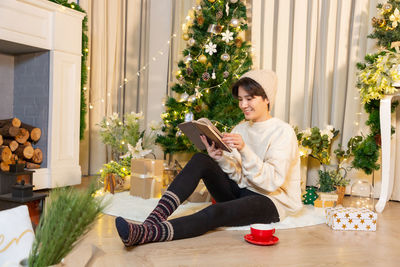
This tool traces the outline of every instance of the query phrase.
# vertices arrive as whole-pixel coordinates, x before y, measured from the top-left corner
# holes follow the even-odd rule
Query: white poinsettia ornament
[[[133,159],[142,158],[152,152],[152,150],[150,149],[146,149],[144,150],[142,146],[142,138],[140,138],[134,148],[132,145],[128,144],[128,151],[125,155],[121,156],[121,158],[125,158],[131,156]]]
[[[228,43],[233,40],[233,32],[231,32],[228,30],[227,30],[221,34],[222,36],[222,41],[226,41],[224,42]]]
[[[396,8],[393,14],[389,17],[390,21],[392,21],[392,28],[396,28],[399,25],[400,21],[400,13],[398,9]]]
[[[217,48],[217,45],[212,43],[211,40],[209,43],[205,45],[205,52],[209,54],[210,55],[214,55],[212,54],[217,52],[216,46]]]

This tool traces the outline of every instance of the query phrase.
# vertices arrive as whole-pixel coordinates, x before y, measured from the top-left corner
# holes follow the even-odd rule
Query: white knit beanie
[[[277,76],[274,71],[268,70],[252,70],[242,75],[240,79],[247,77],[252,79],[262,86],[265,92],[270,104],[269,103],[270,107],[269,109],[271,110],[274,103],[277,90]]]

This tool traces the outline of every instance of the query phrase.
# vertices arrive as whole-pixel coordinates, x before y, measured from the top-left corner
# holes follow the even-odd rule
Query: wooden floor
[[[115,217],[104,215],[97,221],[93,228],[78,245],[75,252],[88,250],[90,245],[96,245],[101,251],[90,262],[89,266],[400,266],[400,202],[389,202],[383,213],[378,214],[377,232],[345,231],[334,231],[324,224],[315,226],[284,230],[277,230],[276,235],[281,240],[276,245],[267,247],[257,246],[247,243],[243,238],[247,231],[213,231],[199,237],[189,239],[158,243],[147,244],[127,249],[123,245],[118,236],[114,223]]]

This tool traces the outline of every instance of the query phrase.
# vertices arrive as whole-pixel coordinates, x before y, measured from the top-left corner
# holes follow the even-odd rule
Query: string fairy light
[[[164,55],[170,48],[171,43],[172,39],[177,37],[177,33],[173,33],[165,43],[165,47],[161,49],[157,52],[160,56],[164,56]],[[152,62],[148,62],[136,72],[136,77],[140,77],[141,73],[145,71],[150,65],[152,63],[156,62],[158,59],[157,55],[154,55],[148,58],[151,58]],[[123,83],[119,85],[119,88],[123,88],[126,84],[133,80],[133,78],[129,78],[129,79],[125,77],[123,80]],[[90,102],[89,105],[90,109],[93,109],[94,105],[95,104],[100,101],[103,102],[104,99],[98,99]],[[185,16],[187,17],[185,18],[187,21],[186,25],[190,26],[192,22],[189,20],[193,19],[189,16]],[[197,6],[192,6],[191,10],[196,11],[196,10],[200,10],[199,6],[195,5]],[[90,69],[90,67],[88,67],[88,72]],[[110,96],[109,93],[106,95]],[[201,51],[204,48],[202,47]]]
[[[177,37],[177,33],[173,33],[165,43],[164,47],[158,51],[155,55],[149,57],[149,61],[145,64],[135,73],[137,79],[145,71],[146,71],[151,64],[154,63],[169,50],[173,39]],[[225,78],[222,83],[207,88],[203,88],[196,91],[196,96],[190,96],[182,102],[193,102],[198,99],[203,95],[202,92],[208,93],[210,89],[219,88],[228,81]],[[211,33],[211,36],[207,40],[200,48],[200,52],[196,57],[192,59],[198,61],[198,57],[203,54],[205,48],[205,44],[213,40],[215,34]],[[93,109],[96,103],[100,102],[103,103],[105,102],[104,98],[100,98],[95,100],[90,101],[89,106],[90,109]],[[185,17],[187,22],[181,25],[183,27],[191,27],[193,18],[189,15]],[[125,85],[134,80],[134,78],[130,78],[124,77],[123,82],[119,86],[119,88],[123,88]],[[248,54],[246,51],[246,56],[241,64],[232,75],[234,75],[238,78],[237,72],[238,72],[244,63],[248,56]],[[202,8],[197,5],[190,8],[194,12],[198,11]],[[200,79],[198,79],[195,88],[199,88]],[[241,30],[240,26],[233,28],[237,31]],[[107,96],[111,98],[111,93],[107,91]],[[89,53],[89,50],[85,48],[85,52]],[[86,70],[90,71],[90,66],[88,66]],[[74,5],[72,3],[71,6],[73,8]],[[236,9],[231,13],[235,13]]]
[[[177,34],[173,33],[165,43],[163,47],[157,51],[155,55],[151,56],[149,61],[136,72],[136,77],[140,77],[141,73],[147,70],[150,65],[156,62],[163,56],[164,56],[166,52],[170,49],[171,41],[171,40],[177,36]],[[89,106],[90,109],[93,109],[97,102],[105,103],[105,99],[103,98],[98,98],[98,99],[90,101]],[[125,85],[134,80],[134,78],[130,78],[124,77],[122,82],[118,87],[122,89]],[[111,93],[107,91],[107,96],[111,98]],[[89,72],[90,68],[88,65],[87,69]],[[83,89],[86,90],[88,89]]]

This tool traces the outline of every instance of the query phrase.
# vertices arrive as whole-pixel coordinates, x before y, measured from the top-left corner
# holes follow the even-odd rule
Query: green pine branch
[[[50,266],[60,263],[63,258],[67,256],[70,251],[74,248],[80,238],[88,232],[93,224],[107,204],[103,202],[103,198],[94,198],[95,188],[94,182],[85,190],[80,190],[70,187],[58,188],[52,190],[46,202],[47,204],[45,211],[41,218],[35,233],[35,238],[28,261],[30,266]]]

